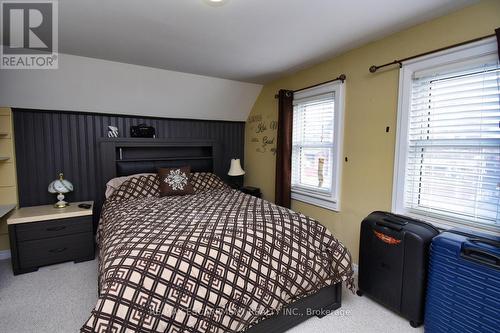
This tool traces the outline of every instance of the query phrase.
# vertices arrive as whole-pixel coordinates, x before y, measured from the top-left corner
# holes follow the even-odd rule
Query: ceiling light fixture
[[[212,6],[216,7],[221,6],[227,3],[229,1],[227,0],[204,0],[204,2],[211,6]]]

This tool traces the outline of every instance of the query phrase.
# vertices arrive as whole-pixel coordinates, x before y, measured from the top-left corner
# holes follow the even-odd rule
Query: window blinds
[[[292,187],[300,187],[307,190],[331,193],[332,189],[332,166],[334,138],[334,93],[328,93],[297,100],[294,100],[293,123],[292,152]]]
[[[500,226],[500,103],[499,99],[500,67],[496,61],[481,65],[469,64],[464,69],[418,76],[413,79],[408,133],[408,146],[405,181],[405,204],[406,208],[419,214],[460,221]]]

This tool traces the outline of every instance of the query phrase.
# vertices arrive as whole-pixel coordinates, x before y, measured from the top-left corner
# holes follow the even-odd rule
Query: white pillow
[[[105,197],[108,198],[114,191],[120,187],[120,185],[126,181],[131,178],[143,176],[156,175],[156,173],[139,173],[141,174],[136,174],[127,176],[117,177],[113,178],[107,182],[106,186]]]

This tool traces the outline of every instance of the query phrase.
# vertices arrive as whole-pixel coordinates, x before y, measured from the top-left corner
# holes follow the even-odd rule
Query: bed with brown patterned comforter
[[[227,187],[213,174],[200,173],[192,175],[191,181],[195,189],[195,195],[159,197],[157,176],[143,176],[125,181],[107,200],[103,208],[98,234],[99,256],[99,296],[97,304],[90,317],[82,328],[81,332],[241,332],[264,319],[287,304],[317,292],[324,287],[344,281],[349,288],[353,289],[353,276],[350,253],[326,228],[311,218]]]

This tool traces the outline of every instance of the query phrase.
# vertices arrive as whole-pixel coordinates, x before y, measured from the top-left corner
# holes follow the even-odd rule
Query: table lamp
[[[243,185],[243,176],[246,172],[242,169],[240,159],[232,159],[231,161],[230,168],[228,172],[228,174],[231,178],[232,181],[230,185],[234,188],[241,188]]]
[[[49,184],[48,189],[49,193],[54,193],[52,194],[58,193],[57,198],[59,201],[53,205],[55,206],[53,207],[59,208],[63,208],[69,205],[68,202],[64,201],[65,195],[64,197],[64,193],[68,193],[72,191],[73,191],[73,187],[72,183],[67,180],[66,181],[63,177],[63,173],[59,173],[59,178],[53,181]]]

